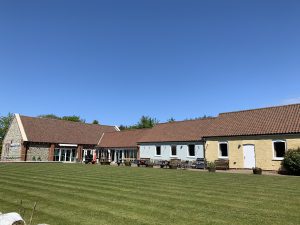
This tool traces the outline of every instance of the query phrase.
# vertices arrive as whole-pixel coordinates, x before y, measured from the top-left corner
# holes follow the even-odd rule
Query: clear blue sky
[[[61,116],[77,114],[89,122],[96,118],[103,124],[134,124],[142,114],[155,117],[162,122],[173,116],[176,120],[205,115],[215,115],[222,112],[300,102],[300,1],[228,0],[180,0],[138,0],[76,1],[72,0],[22,1],[2,0],[0,4],[0,71],[1,115],[11,112],[34,116],[41,114],[53,113]]]

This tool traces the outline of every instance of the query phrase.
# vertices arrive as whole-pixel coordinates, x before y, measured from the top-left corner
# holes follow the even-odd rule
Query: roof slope
[[[289,105],[273,107],[256,109],[225,113],[221,113],[212,125],[210,130],[210,134],[203,136],[232,136],[255,135],[280,134],[285,134],[300,133],[300,104],[296,104],[292,105]]]
[[[158,124],[151,129],[141,129],[117,132],[113,126],[108,126],[80,123],[60,120],[28,117],[21,115],[21,119],[28,141],[37,142],[88,144],[97,144],[102,135],[99,147],[134,147],[139,143],[189,141],[200,141],[203,137],[234,136],[259,135],[278,134],[287,134],[300,133],[300,104],[289,105],[240,111],[226,113],[222,113],[217,117],[204,119],[185,121]]]
[[[187,141],[198,141],[202,139],[202,137],[210,134],[210,128],[212,124],[216,118],[207,118],[205,119],[191,120],[175,122],[165,123],[158,124],[154,127],[141,138],[139,142],[143,143],[152,142],[164,142]]]
[[[104,133],[98,145],[99,147],[108,148],[106,147],[117,148],[129,148],[136,147],[138,142],[146,133],[150,131],[150,129],[136,129],[134,130],[129,130],[116,132]]]
[[[300,104],[292,104],[294,105],[289,105],[256,109],[233,112],[219,114],[219,116],[214,118],[203,119],[177,122],[158,124],[138,141],[142,143],[149,142],[164,142],[187,141],[198,141],[205,137],[247,136],[251,135],[286,134],[300,133]]]
[[[96,145],[104,132],[109,132],[116,131],[115,126],[109,126],[93,124],[87,124],[79,122],[74,122],[62,120],[43,118],[20,116],[28,141],[33,142],[61,143],[70,144],[87,144]]]

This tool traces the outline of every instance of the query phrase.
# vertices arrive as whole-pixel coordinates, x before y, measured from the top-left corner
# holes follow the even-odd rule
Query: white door
[[[252,168],[256,166],[255,159],[255,152],[254,145],[243,145],[244,161],[244,168]]]

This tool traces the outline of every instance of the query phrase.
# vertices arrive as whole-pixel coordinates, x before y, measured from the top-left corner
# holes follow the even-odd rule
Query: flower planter
[[[124,162],[125,166],[131,166],[131,162],[126,162],[128,161]]]
[[[253,174],[262,175],[262,169],[260,168],[253,168]]]
[[[169,168],[172,169],[177,169],[177,165],[169,165]]]
[[[211,172],[216,172],[216,168],[208,168],[208,171]]]
[[[216,163],[214,162],[207,162],[206,168],[207,168],[209,172],[216,172]]]

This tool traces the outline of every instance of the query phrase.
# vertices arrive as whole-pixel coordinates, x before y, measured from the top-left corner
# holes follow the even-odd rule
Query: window
[[[69,161],[69,162],[77,160],[76,159],[76,149],[58,149],[58,148],[54,150],[53,161]]]
[[[195,145],[188,145],[188,155],[191,156],[195,156]]]
[[[59,149],[55,149],[54,152],[53,161],[59,161],[60,151]]]
[[[156,146],[156,155],[159,156],[161,155],[161,146]]]
[[[283,159],[284,155],[285,155],[286,147],[286,142],[281,140],[277,141],[273,141],[274,157],[275,158],[279,159]]]
[[[176,156],[177,154],[177,147],[178,146],[174,145],[172,146],[171,147],[171,156]]]
[[[222,158],[227,158],[228,156],[228,143],[226,142],[220,142],[219,145],[219,157]]]
[[[71,161],[75,161],[76,159],[76,149],[72,149],[71,152]]]

